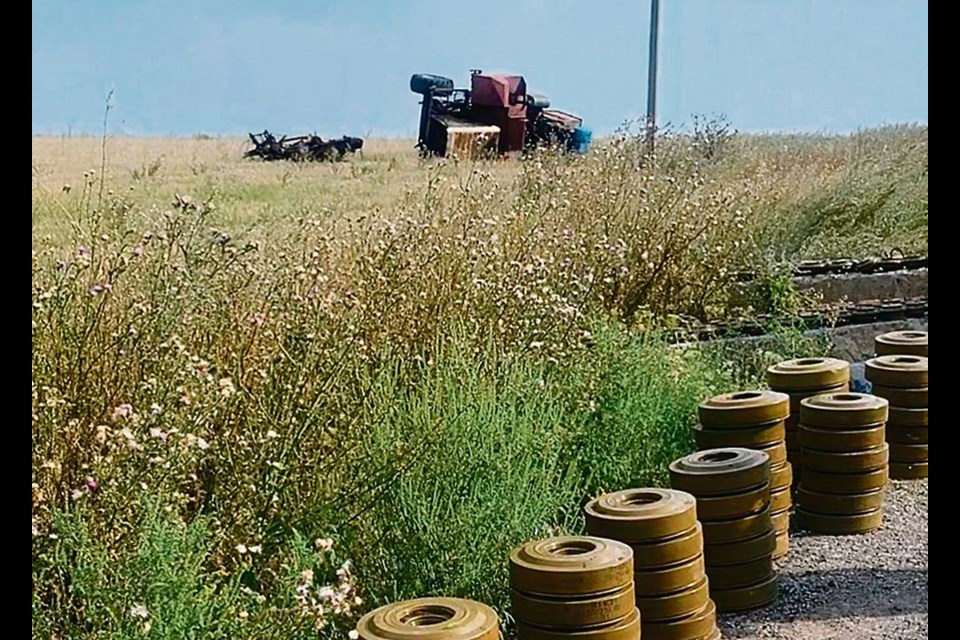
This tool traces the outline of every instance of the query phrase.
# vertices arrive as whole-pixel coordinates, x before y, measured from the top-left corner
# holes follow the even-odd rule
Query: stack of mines
[[[674,461],[669,467],[671,487],[695,495],[697,515],[703,529],[705,566],[710,588],[709,592],[719,612],[743,611],[768,605],[777,598],[778,579],[774,569],[772,556],[776,545],[776,536],[770,517],[770,462],[767,453],[744,448],[732,447],[711,449],[694,453]]]
[[[876,355],[912,355],[928,357],[928,333],[924,331],[916,331],[908,330],[889,332],[876,336],[874,342]]]
[[[882,355],[867,361],[865,365],[865,376],[872,384],[872,394],[888,399],[890,406],[885,439],[889,442],[890,477],[896,479],[926,478],[928,472],[927,357],[918,355]]]
[[[694,427],[694,436],[698,449],[741,447],[763,451],[770,456],[770,502],[771,518],[776,535],[775,559],[787,554],[789,546],[789,513],[791,505],[792,466],[786,459],[785,422],[790,413],[790,398],[787,394],[771,391],[742,391],[716,396],[700,404],[698,411],[700,424]]]
[[[629,546],[613,540],[584,536],[564,536],[531,541],[514,550],[510,556],[510,575],[512,610],[517,623],[517,640],[558,640],[566,638],[589,640],[640,640],[640,613],[635,604],[633,552]]]
[[[803,474],[797,494],[796,520],[801,527],[815,533],[836,534],[866,533],[881,526],[883,501],[888,475],[888,446],[885,441],[885,425],[888,415],[888,401],[872,395],[846,392],[812,397],[802,400],[800,422],[801,454]]]
[[[633,551],[636,603],[641,615],[642,640],[718,640],[721,636],[716,623],[716,608],[709,596],[709,585],[704,566],[702,526],[697,522],[696,500],[686,492],[659,488],[639,488],[606,494],[589,502],[585,508],[586,523],[589,534],[614,539],[628,544]]]
[[[500,640],[499,621],[494,610],[484,604],[465,599],[436,597],[411,600],[386,605],[368,613],[359,620],[357,629],[359,640]]]
[[[837,393],[849,390],[850,378],[850,366],[848,362],[836,358],[818,357],[794,359],[781,362],[768,368],[766,374],[767,385],[773,390],[785,393],[790,396],[790,415],[785,422],[786,432],[785,440],[787,449],[787,457],[792,466],[792,481],[795,485],[802,476],[802,466],[800,462],[800,447],[797,427],[801,410],[800,403],[805,398],[827,393]]]

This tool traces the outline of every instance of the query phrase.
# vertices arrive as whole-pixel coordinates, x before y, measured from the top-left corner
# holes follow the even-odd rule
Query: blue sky
[[[650,0],[274,0],[164,0],[74,2],[33,0],[32,133],[100,132],[107,92],[114,91],[109,127],[111,133],[137,135],[241,135],[266,128],[277,133],[372,136],[416,136],[419,97],[408,90],[409,75],[418,72],[446,75],[465,87],[471,68],[523,74],[530,90],[548,95],[555,107],[579,114],[596,134],[604,134],[645,113]],[[803,131],[844,132],[882,124],[927,122],[927,2],[905,0],[663,0],[660,7],[658,122],[683,125],[695,114],[725,113],[733,126],[742,131]]]

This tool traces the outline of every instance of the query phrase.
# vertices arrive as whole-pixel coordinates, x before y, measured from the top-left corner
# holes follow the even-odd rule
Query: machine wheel
[[[455,87],[452,79],[436,75],[426,74],[414,74],[410,80],[410,88],[412,92],[425,95],[433,89],[440,89],[451,90]]]

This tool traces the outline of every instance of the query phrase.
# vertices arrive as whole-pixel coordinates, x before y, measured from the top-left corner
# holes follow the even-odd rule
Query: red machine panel
[[[471,101],[474,106],[491,106],[507,108],[509,113],[509,117],[517,118],[526,117],[526,84],[524,78],[520,76],[485,74],[476,74],[472,76]]]
[[[526,84],[522,76],[517,76],[490,74],[473,74],[470,94],[471,112],[477,120],[485,124],[498,126],[500,130],[499,149],[502,153],[522,150],[524,143],[527,111]]]

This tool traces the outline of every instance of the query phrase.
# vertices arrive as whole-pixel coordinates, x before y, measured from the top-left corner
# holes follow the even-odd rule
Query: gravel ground
[[[892,481],[885,498],[885,513],[882,528],[869,534],[849,536],[824,536],[791,531],[790,552],[779,562],[780,590],[777,602],[768,608],[740,614],[724,614],[719,619],[724,640],[756,638],[827,640],[902,640],[927,639],[928,632],[928,480]]]

